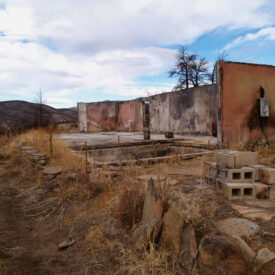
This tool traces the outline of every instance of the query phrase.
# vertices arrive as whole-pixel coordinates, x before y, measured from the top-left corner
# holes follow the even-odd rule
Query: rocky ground
[[[258,218],[252,221],[244,218],[213,186],[208,186],[201,182],[201,158],[182,161],[173,160],[168,163],[162,163],[153,165],[93,168],[65,168],[61,165],[45,169],[49,164],[49,158],[37,157],[37,152],[33,152],[31,157],[26,157],[26,153],[16,146],[12,154],[1,154],[0,169],[0,273],[7,274],[163,274],[254,274],[274,274],[274,263],[272,251],[275,252],[275,217],[266,222]],[[274,214],[275,204],[269,201],[235,201],[234,205],[253,207]]]

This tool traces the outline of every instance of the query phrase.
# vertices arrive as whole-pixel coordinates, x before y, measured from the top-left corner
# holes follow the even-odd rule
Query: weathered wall
[[[240,141],[246,142],[251,141],[275,141],[275,67],[271,66],[229,62],[220,62],[218,65],[217,75],[218,81],[218,103],[219,107],[218,126],[218,142],[221,147],[223,144],[234,143]],[[257,99],[260,99],[260,87],[263,87],[265,91],[265,98],[269,99],[270,107],[270,116],[262,120],[259,114],[259,108]]]
[[[79,128],[80,132],[111,131],[142,131],[143,127],[142,114],[142,100],[134,100],[130,101],[117,102],[110,101],[91,103],[78,103],[79,123]]]
[[[150,130],[153,132],[163,132],[172,131],[176,133],[197,134],[201,134],[212,135],[212,125],[216,118],[217,89],[216,85],[207,85],[180,91],[178,92],[164,93],[150,97]]]

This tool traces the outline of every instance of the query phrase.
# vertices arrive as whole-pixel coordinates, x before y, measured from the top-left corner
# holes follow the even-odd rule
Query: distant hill
[[[33,126],[37,120],[39,116],[39,111],[38,104],[28,102],[24,101],[15,100],[13,101],[0,101],[0,127],[3,128],[10,127],[14,127],[18,128],[25,127],[25,128]],[[50,106],[43,104],[42,115],[43,113],[43,120],[56,124],[67,123],[77,123],[77,108],[68,108],[56,109]]]

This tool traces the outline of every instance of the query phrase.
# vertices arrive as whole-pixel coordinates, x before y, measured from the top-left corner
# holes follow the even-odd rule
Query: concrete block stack
[[[242,152],[225,150],[227,151],[217,151],[215,154],[215,162],[204,163],[207,168],[205,168],[206,173],[205,180],[208,184],[215,184],[217,189],[221,190],[227,198],[231,200],[236,199],[252,199],[256,198],[263,199],[269,198],[270,199],[275,199],[275,169],[258,164],[258,152]]]

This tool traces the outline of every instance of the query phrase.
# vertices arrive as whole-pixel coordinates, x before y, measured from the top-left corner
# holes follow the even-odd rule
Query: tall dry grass
[[[79,154],[74,153],[68,146],[65,142],[60,139],[57,134],[51,133],[51,129],[44,129],[40,128],[38,129],[33,129],[17,137],[18,141],[24,142],[25,141],[27,145],[32,146],[40,153],[47,154],[50,158],[51,164],[61,166],[65,169],[81,168],[85,168],[86,163],[84,158]]]

